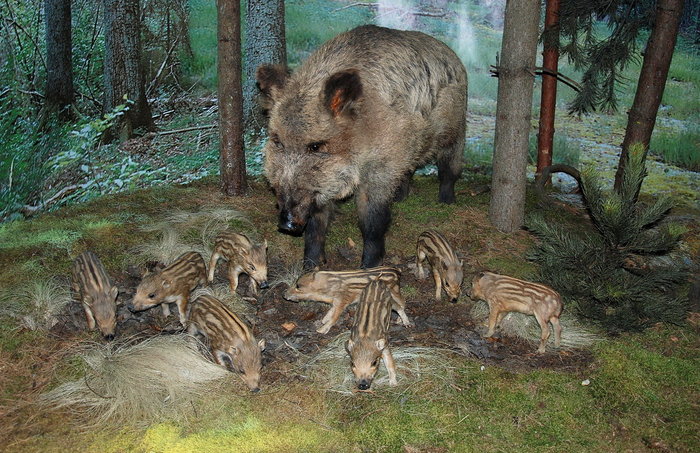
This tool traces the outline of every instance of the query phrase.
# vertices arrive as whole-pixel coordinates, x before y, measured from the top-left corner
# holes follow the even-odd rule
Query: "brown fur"
[[[205,285],[207,276],[206,266],[200,254],[196,252],[186,252],[164,269],[158,269],[152,273],[146,274],[138,286],[132,304],[128,307],[132,311],[143,311],[161,304],[164,317],[170,315],[168,304],[173,302],[177,304],[181,324],[185,327],[187,306],[191,291],[199,285]]]
[[[384,253],[384,236],[389,223],[390,205],[398,188],[420,166],[437,157],[441,184],[439,201],[454,202],[454,183],[461,171],[466,119],[467,77],[464,67],[455,53],[442,43],[420,32],[401,31],[372,26],[363,26],[340,35],[324,44],[290,77],[282,67],[265,66],[258,69],[258,82],[270,109],[269,140],[265,148],[265,173],[277,196],[280,213],[280,230],[300,234],[306,227],[305,259],[315,266],[324,261],[323,249],[329,214],[335,202],[355,194],[364,240],[362,267],[378,266]]]
[[[378,267],[365,270],[337,271],[318,271],[305,274],[298,279],[295,286],[288,289],[284,297],[289,300],[296,301],[310,300],[328,303],[333,305],[322,320],[322,326],[318,328],[317,332],[326,334],[337,321],[347,306],[358,301],[362,292],[371,281],[378,279],[382,281],[389,290],[392,297],[392,307],[399,315],[402,323],[406,326],[412,325],[405,312],[405,301],[400,292],[400,270],[390,267]]]
[[[231,371],[239,373],[242,379],[252,392],[258,392],[261,368],[261,353],[265,346],[265,340],[256,341],[249,327],[242,321],[228,307],[215,297],[208,295],[201,295],[192,302],[188,316],[188,332],[193,335],[200,334],[206,338],[212,354],[217,362]]]
[[[105,338],[110,340],[114,338],[116,326],[116,301],[118,294],[117,287],[111,285],[110,280],[99,258],[92,251],[85,251],[75,259],[72,269],[72,288],[82,303],[86,316],[88,327],[91,331],[97,326]]]
[[[416,264],[416,273],[420,279],[427,277],[427,272],[423,267],[423,262],[427,261],[431,267],[436,287],[435,292],[435,299],[440,301],[443,288],[452,302],[456,302],[459,298],[461,291],[461,286],[463,279],[463,264],[445,238],[439,233],[435,231],[426,231],[421,234],[417,241]]]
[[[208,276],[207,280],[210,284],[213,280],[217,263],[220,258],[228,260],[228,274],[231,292],[235,294],[238,284],[239,275],[245,273],[250,277],[249,288],[255,296],[258,292],[258,287],[264,288],[268,287],[267,280],[267,241],[260,245],[254,245],[246,235],[224,231],[216,237],[214,250],[210,259]]]
[[[388,345],[388,330],[390,322],[393,296],[391,288],[379,279],[375,279],[367,285],[361,294],[349,340],[346,344],[346,348],[351,358],[351,367],[355,378],[356,384],[360,390],[368,390],[377,372],[380,358],[383,359],[389,375],[389,383],[393,386],[397,385],[396,372],[394,360]]]
[[[545,353],[545,346],[550,334],[548,323],[552,323],[555,333],[555,346],[559,348],[561,337],[561,328],[559,320],[563,307],[560,295],[552,289],[544,285],[538,284],[488,272],[484,272],[474,277],[470,297],[475,300],[484,300],[488,303],[490,312],[489,316],[487,337],[491,337],[495,333],[495,328],[505,314],[513,311],[535,316],[541,328],[542,333],[538,353]]]

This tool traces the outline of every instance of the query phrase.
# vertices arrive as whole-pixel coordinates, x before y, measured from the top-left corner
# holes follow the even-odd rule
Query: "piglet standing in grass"
[[[435,299],[440,301],[443,288],[452,303],[457,302],[461,293],[461,286],[463,279],[463,263],[457,256],[453,249],[444,236],[437,232],[431,230],[422,233],[417,240],[416,263],[416,273],[418,278],[422,279],[427,276],[427,272],[424,268],[424,262],[427,262],[431,268],[436,287],[435,292]]]
[[[485,337],[491,337],[495,332],[495,328],[500,322],[503,316],[509,312],[517,312],[529,315],[534,315],[541,328],[541,338],[537,353],[544,353],[546,344],[550,335],[549,322],[554,327],[555,337],[555,346],[559,348],[561,339],[561,329],[559,318],[563,309],[561,297],[557,292],[547,286],[489,272],[482,272],[475,277],[472,284],[470,297],[475,300],[484,300],[488,303],[489,309],[488,331]]]
[[[221,300],[209,295],[201,295],[194,300],[190,307],[188,318],[188,332],[193,335],[198,334],[204,336],[216,361],[230,371],[238,373],[251,391],[256,393],[260,390],[259,386],[261,367],[261,353],[265,348],[265,340],[256,341],[250,328],[231,310]]]
[[[167,267],[145,274],[141,282],[138,286],[132,302],[128,307],[130,311],[135,312],[146,310],[161,304],[164,317],[170,316],[169,303],[176,303],[179,314],[180,323],[185,327],[186,321],[187,305],[189,301],[190,294],[197,286],[206,284],[206,265],[201,255],[196,252],[186,252]]]
[[[88,328],[92,331],[97,326],[107,341],[115,337],[116,323],[116,301],[118,294],[117,287],[111,285],[110,280],[99,258],[92,251],[85,251],[74,260],[72,271],[72,289],[82,303],[86,316]]]
[[[395,363],[388,344],[388,330],[390,325],[393,296],[390,288],[378,278],[371,281],[361,293],[350,336],[346,344],[346,349],[351,357],[351,368],[355,378],[355,382],[359,390],[369,390],[379,367],[382,358],[389,374],[389,384],[393,386],[397,385]]]
[[[267,278],[267,240],[256,246],[246,235],[225,231],[216,236],[214,249],[209,263],[208,282],[213,282],[217,263],[221,257],[228,261],[228,276],[232,293],[236,292],[240,274],[247,274],[249,278],[249,288],[255,296],[258,292],[258,287],[264,289],[268,287]]]

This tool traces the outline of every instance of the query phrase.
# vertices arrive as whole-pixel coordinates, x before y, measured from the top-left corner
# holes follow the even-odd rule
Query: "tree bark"
[[[646,155],[665,87],[678,33],[679,25],[683,10],[684,0],[657,0],[655,22],[647,43],[633,104],[628,113],[628,122],[614,184],[615,190],[619,191],[622,183],[622,177],[630,148],[635,144],[642,144]]]
[[[140,127],[150,130],[155,129],[150,108],[146,99],[144,71],[141,59],[140,20],[140,9],[138,0],[104,0],[105,46],[104,71],[105,97],[103,113],[110,113],[116,106],[126,103],[125,96],[131,103],[126,114],[117,118],[107,138],[117,137],[121,141],[128,139],[133,135],[133,130]]]
[[[557,78],[545,72],[542,76],[542,82],[538,140],[538,149],[536,175],[540,175],[543,169],[552,165],[555,115],[557,90]],[[543,68],[554,74],[558,73],[558,65],[559,53],[558,49],[559,33],[559,0],[547,0],[546,4],[543,57]],[[548,183],[551,179],[548,177],[544,184]]]
[[[243,138],[241,68],[240,0],[217,0],[218,30],[218,93],[220,132],[220,162],[222,190],[225,195],[244,195],[246,188],[246,178],[245,157],[243,145]]]
[[[531,115],[535,60],[538,37],[538,28],[540,13],[540,0],[508,0],[506,4],[499,73],[493,165],[492,188],[489,215],[492,224],[501,232],[513,232],[523,225],[526,184],[526,169]]]
[[[258,92],[255,75],[257,68],[263,64],[279,64],[286,65],[285,9],[283,0],[248,0],[247,4],[243,95],[244,126],[246,130],[258,131],[266,125],[266,121],[258,104]]]
[[[72,59],[71,10],[71,0],[46,0],[44,5],[46,22],[46,50],[47,74],[45,96],[45,110],[50,111],[55,110],[59,112],[59,119],[68,120],[72,117],[70,107],[75,99],[73,82]]]

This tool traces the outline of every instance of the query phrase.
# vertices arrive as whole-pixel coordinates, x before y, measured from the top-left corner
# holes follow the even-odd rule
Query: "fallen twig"
[[[211,129],[216,127],[219,125],[213,124],[209,124],[211,125],[197,126],[180,129],[167,131],[157,132],[156,135],[169,135],[186,132],[192,131],[199,130]]]

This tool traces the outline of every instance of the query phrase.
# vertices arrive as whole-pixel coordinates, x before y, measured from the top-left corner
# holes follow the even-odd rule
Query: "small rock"
[[[582,387],[583,386],[587,386],[590,385],[590,380],[588,379],[586,379],[581,382]]]

